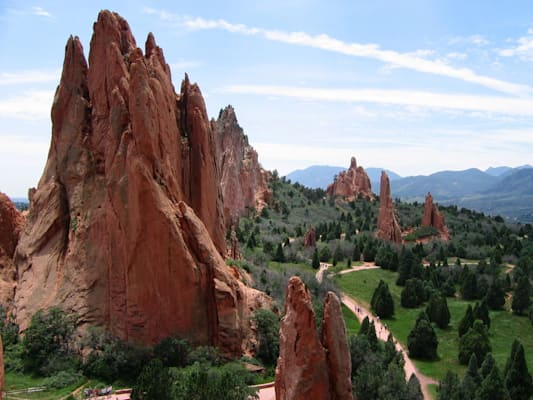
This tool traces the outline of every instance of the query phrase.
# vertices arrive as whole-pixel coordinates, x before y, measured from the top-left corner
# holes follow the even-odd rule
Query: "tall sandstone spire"
[[[280,331],[280,351],[276,371],[275,389],[277,400],[306,400],[310,399],[333,400],[352,400],[351,373],[351,361],[346,334],[346,330],[338,297],[332,292],[328,293],[324,305],[324,315],[322,327],[322,339],[318,335],[310,292],[299,277],[291,277],[288,283],[285,302],[285,314],[281,322]]]
[[[396,215],[391,194],[389,178],[385,171],[382,171],[380,185],[380,200],[376,236],[379,238],[397,243],[401,243],[401,231]]]
[[[47,163],[36,190],[32,192],[29,217],[15,254],[19,278],[15,299],[17,320],[23,330],[28,326],[31,316],[40,308],[59,306],[78,315],[80,325],[102,325],[123,339],[152,344],[169,335],[179,335],[194,344],[218,345],[226,354],[240,354],[250,334],[249,315],[253,309],[268,301],[266,295],[245,286],[224,263],[221,254],[225,249],[224,226],[213,135],[200,89],[185,76],[179,95],[175,93],[168,65],[152,34],[148,35],[144,54],[137,46],[127,22],[116,13],[101,11],[93,28],[88,66],[78,37],[70,37],[66,46],[62,77],[56,92],[52,109],[52,138]]]
[[[339,175],[335,178],[334,182],[327,187],[327,194],[331,196],[340,196],[347,201],[352,201],[360,197],[372,200],[374,199],[374,195],[371,190],[371,185],[370,180],[365,170],[361,166],[357,166],[356,157],[352,157],[349,169],[345,171],[340,172]]]
[[[435,228],[439,233],[441,239],[445,240],[449,240],[450,238],[449,232],[446,226],[444,218],[439,211],[437,205],[433,201],[432,195],[428,192],[425,199],[424,209],[424,213],[422,219],[422,226],[429,226]]]

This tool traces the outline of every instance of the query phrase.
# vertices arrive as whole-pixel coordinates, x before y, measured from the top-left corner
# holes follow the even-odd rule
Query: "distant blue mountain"
[[[288,174],[286,178],[310,188],[319,188],[326,189],[328,185],[332,183],[336,175],[348,168],[345,167],[316,165],[303,169],[294,171]],[[371,181],[373,191],[376,192],[374,187],[376,180],[378,183],[377,193],[379,193],[379,182],[382,169],[380,168],[372,168],[365,168],[365,169]],[[386,170],[386,171],[391,181],[402,178],[401,176],[390,170]]]

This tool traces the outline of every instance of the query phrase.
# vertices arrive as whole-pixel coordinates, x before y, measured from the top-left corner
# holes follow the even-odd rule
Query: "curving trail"
[[[354,299],[342,292],[342,303],[346,305],[356,316],[361,323],[367,317],[374,322],[376,333],[379,339],[385,341],[388,339],[390,332],[384,323],[383,323],[365,307],[361,305]],[[421,389],[425,400],[432,400],[428,390],[428,384],[437,384],[438,382],[433,379],[426,376],[419,371],[409,357],[405,348],[393,337],[396,349],[402,353],[405,362],[404,367],[405,374],[407,380],[413,374],[417,377],[420,383]],[[339,274],[344,274],[364,270],[380,268],[373,263],[365,263],[364,265],[341,271]],[[317,280],[321,283],[324,272],[332,265],[328,264],[322,263],[316,275]]]

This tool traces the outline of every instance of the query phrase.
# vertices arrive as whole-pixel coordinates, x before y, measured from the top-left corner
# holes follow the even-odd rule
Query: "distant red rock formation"
[[[244,285],[225,264],[221,255],[226,251],[221,194],[213,134],[200,89],[185,76],[179,94],[175,93],[168,65],[152,34],[148,35],[144,54],[137,46],[127,22],[116,13],[101,11],[94,28],[87,65],[79,38],[71,36],[66,45],[62,77],[52,106],[52,141],[45,169],[36,190],[31,192],[31,205],[27,223],[15,253],[19,279],[15,298],[17,321],[24,330],[37,309],[58,306],[77,315],[80,324],[104,326],[122,339],[151,344],[171,335],[178,335],[196,345],[216,345],[227,355],[240,355],[250,342],[251,335],[250,316],[254,309],[270,302],[268,296]]]
[[[16,280],[16,268],[13,262],[13,257],[16,246],[19,239],[19,236],[24,224],[24,218],[5,193],[0,192],[0,304],[6,306],[10,306],[13,300]]]
[[[326,299],[324,307],[323,331],[322,342],[319,337],[315,322],[315,317],[310,293],[299,277],[292,277],[289,281],[287,288],[285,304],[285,314],[282,320],[280,330],[280,353],[276,370],[275,390],[277,400],[307,400],[311,399],[332,400],[351,400],[351,361],[339,299],[334,293],[329,293]]]
[[[3,345],[1,335],[0,336],[0,400],[2,400],[3,396],[4,378],[4,368],[3,349]]]
[[[233,106],[228,106],[220,111],[218,119],[212,123],[217,151],[217,160],[221,173],[220,183],[222,192],[225,220],[227,224],[239,216],[248,207],[252,207],[259,213],[270,199],[272,194],[268,186],[271,174],[263,169],[259,163],[257,153],[249,143],[247,138],[239,124]]]
[[[312,227],[305,233],[304,237],[303,242],[304,247],[315,247],[316,245],[316,231],[314,227]]]
[[[378,238],[398,243],[402,241],[400,227],[397,218],[391,194],[389,177],[384,170],[381,174],[380,201],[376,234]]]
[[[444,218],[439,211],[437,206],[433,202],[432,194],[428,192],[425,199],[424,210],[422,221],[422,226],[429,226],[434,228],[439,231],[440,238],[444,240],[450,240],[450,237],[448,229],[445,224]]]
[[[371,190],[371,185],[370,180],[365,170],[360,165],[358,168],[355,157],[352,157],[350,166],[348,170],[340,172],[338,176],[335,178],[334,182],[327,187],[327,194],[330,196],[340,196],[347,201],[351,201],[361,197],[371,200],[374,200],[374,195]]]

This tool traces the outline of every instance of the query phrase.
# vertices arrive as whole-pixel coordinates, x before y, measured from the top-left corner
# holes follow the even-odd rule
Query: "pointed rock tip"
[[[145,43],[145,55],[146,57],[150,57],[155,49],[157,48],[157,44],[156,43],[155,38],[152,32],[149,32]]]
[[[219,120],[222,119],[229,120],[233,120],[236,122],[237,120],[235,111],[232,105],[228,105],[219,111]]]
[[[354,169],[357,168],[356,158],[353,156],[352,155],[350,165],[350,169]]]

